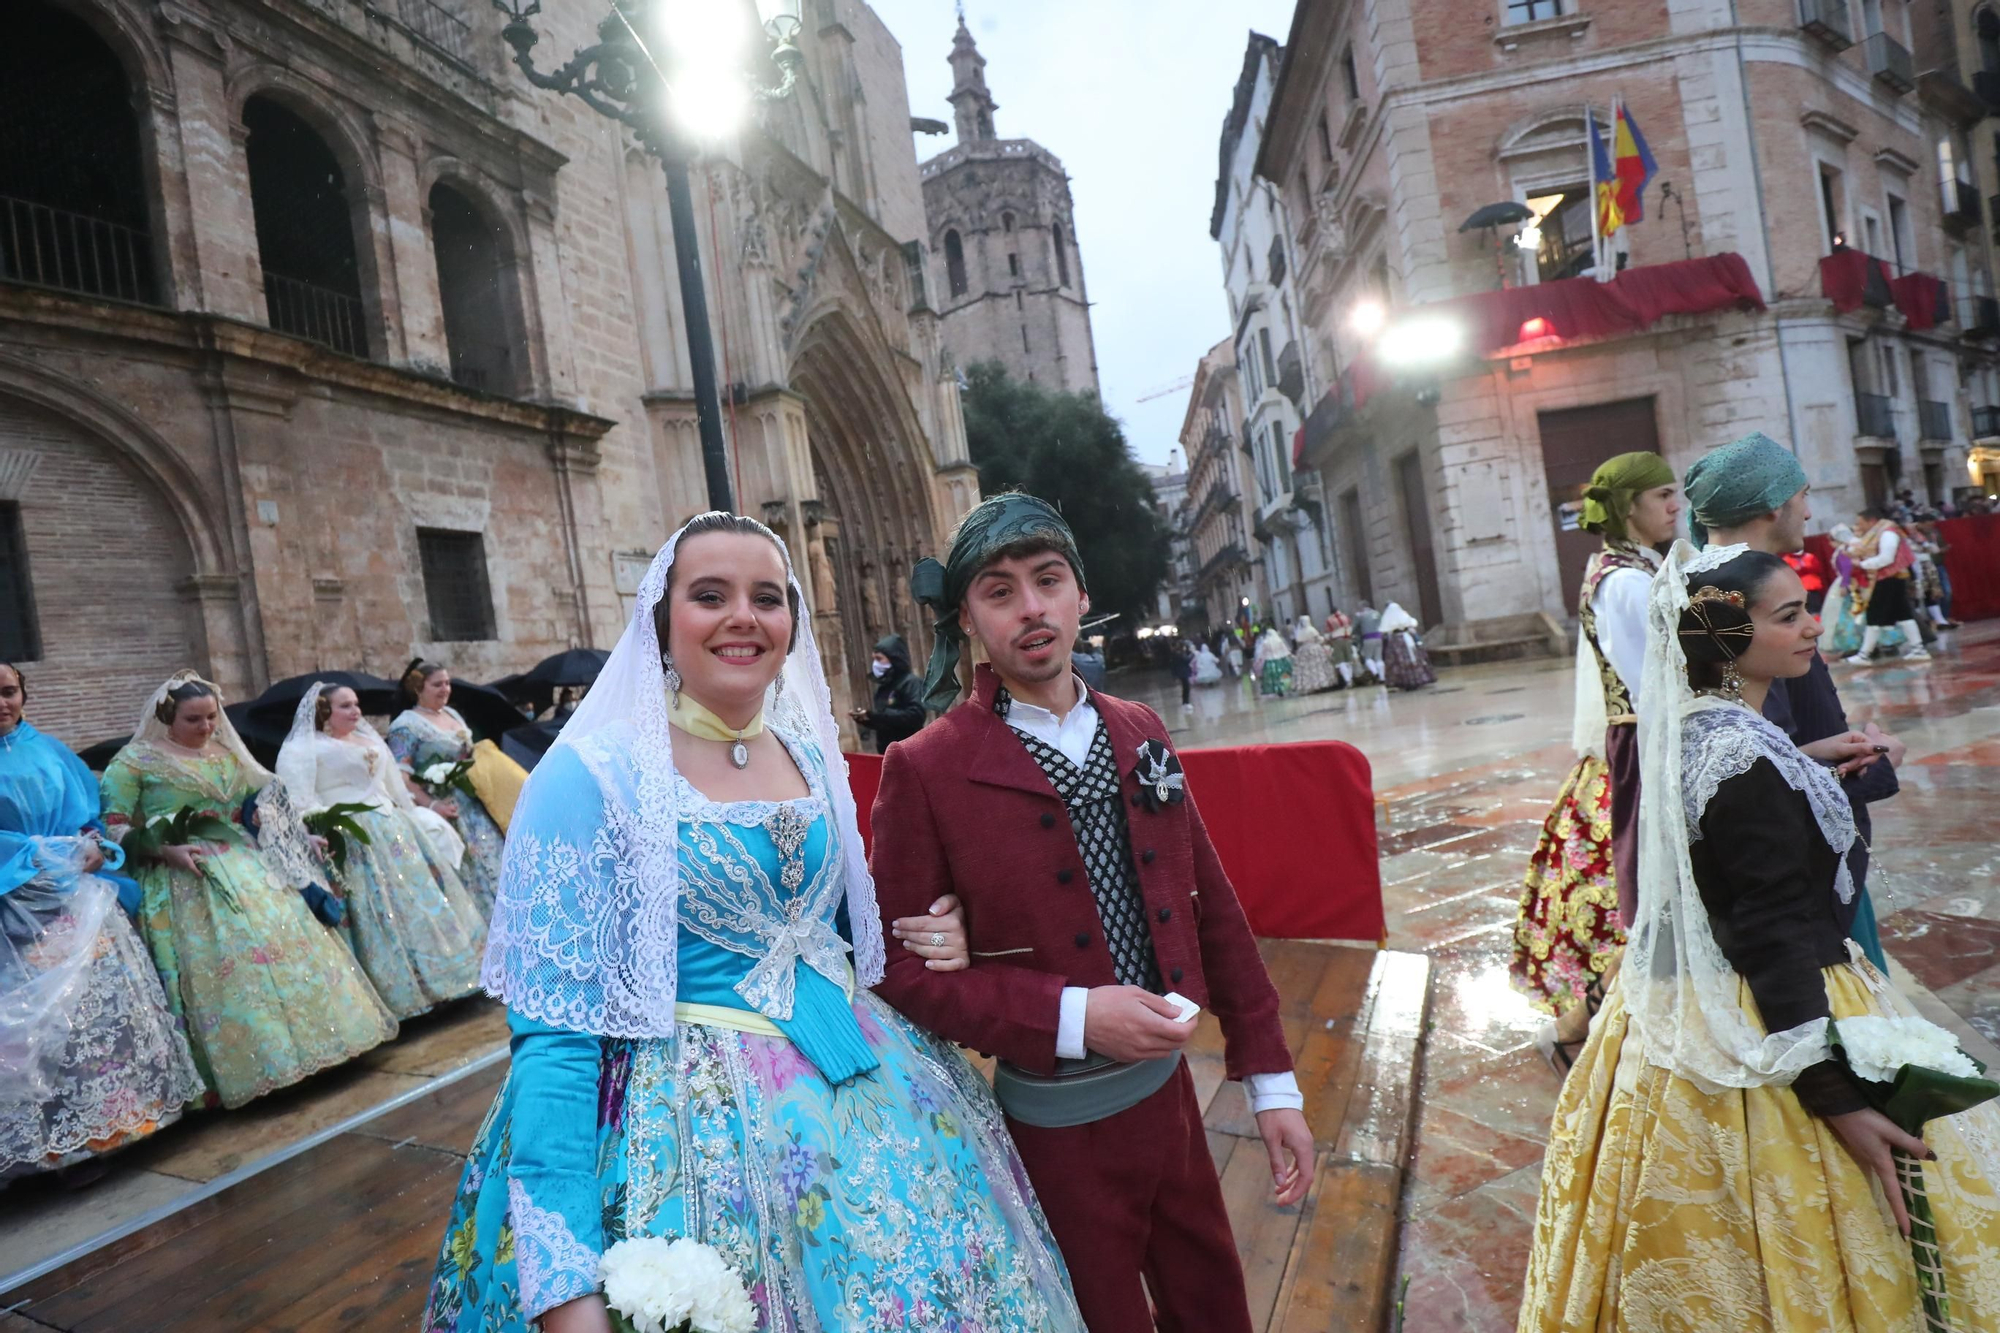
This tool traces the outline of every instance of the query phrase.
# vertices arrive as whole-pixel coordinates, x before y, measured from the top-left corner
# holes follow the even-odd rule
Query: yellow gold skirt
[[[1738,1088],[1715,1096],[1647,1061],[1615,983],[1561,1094],[1552,1125],[1518,1330],[1572,1333],[1917,1333],[1922,1318],[1910,1252],[1876,1179],[1857,1164],[1827,1123],[1806,1111],[1789,1087]],[[1923,1137],[1939,1158],[1923,1167],[1943,1255],[1954,1322],[1960,1333],[2000,1333],[2000,1113],[1990,1104],[1929,1124]],[[1822,974],[1834,1017],[1915,1012],[1866,962],[1825,968]],[[1754,1003],[1743,985],[1741,1001],[1755,1019]]]

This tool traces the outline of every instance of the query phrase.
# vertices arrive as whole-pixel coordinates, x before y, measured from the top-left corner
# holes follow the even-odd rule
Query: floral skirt
[[[73,894],[32,881],[0,899],[8,937],[0,942],[0,1049],[7,1051],[7,1081],[0,1089],[0,1178],[66,1166],[138,1141],[179,1119],[184,1107],[203,1096],[202,1080],[151,960],[105,879],[82,875]],[[53,982],[60,995],[43,994]]]
[[[1324,644],[1309,643],[1295,650],[1292,658],[1293,666],[1292,683],[1293,693],[1306,694],[1333,689],[1343,683],[1338,673],[1334,653]]]
[[[1388,634],[1384,638],[1384,663],[1387,683],[1394,688],[1413,689],[1434,683],[1436,678],[1426,650],[1414,634],[1405,630]]]
[[[788,1041],[688,1022],[667,1039],[605,1042],[600,1075],[598,1161],[606,1245],[635,1236],[692,1237],[715,1247],[742,1278],[758,1311],[759,1333],[946,1329],[971,1333],[1085,1333],[1063,1265],[986,1083],[956,1049],[918,1030],[870,993],[861,992],[854,1007],[880,1068],[848,1084],[830,1087]],[[517,1243],[506,1196],[516,1092],[505,1083],[475,1140],[445,1236],[422,1328],[428,1333],[528,1333],[518,1302]]]
[[[345,866],[336,879],[347,909],[342,927],[363,970],[392,1013],[400,1020],[420,1014],[442,1002],[468,995],[478,988],[486,922],[456,872],[441,860],[414,823],[398,811],[375,810],[355,816],[372,841],[362,845],[350,839]]]
[[[1831,612],[1820,647],[1822,654],[1830,659],[1851,656],[1859,650],[1863,633],[1860,614],[1856,609],[1854,595],[1844,589],[1838,589],[1829,599],[1826,610]]]
[[[1258,674],[1258,688],[1264,694],[1282,697],[1292,693],[1295,666],[1291,657],[1265,661]]]
[[[1586,991],[1613,963],[1626,941],[1619,920],[1612,836],[1612,791],[1609,770],[1601,759],[1586,755],[1573,767],[1544,823],[1525,878],[1516,925],[1510,975],[1513,986],[1543,1012],[1560,1015],[1584,1000]]]
[[[1553,1120],[1518,1328],[1524,1333],[1587,1330],[1649,1333],[1728,1329],[1731,1333],[1917,1333],[1922,1320],[1912,1258],[1881,1190],[1824,1121],[1806,1111],[1789,1087],[1740,1088],[1713,1095],[1647,1060],[1615,983],[1560,1096]],[[2000,1110],[1991,1103],[1930,1123],[1923,1137],[1939,1158],[1924,1165],[1958,1333],[2000,1333]],[[1834,1017],[1914,1012],[1866,963],[1829,966],[1821,973]],[[1756,1021],[1746,984],[1742,1004]]]
[[[460,812],[451,823],[465,843],[465,854],[457,872],[462,884],[474,903],[482,921],[490,920],[499,882],[505,835],[480,801],[476,798],[461,793],[455,796]]]

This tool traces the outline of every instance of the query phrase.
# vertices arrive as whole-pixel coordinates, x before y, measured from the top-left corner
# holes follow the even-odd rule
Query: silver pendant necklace
[[[738,771],[746,769],[750,758],[749,752],[745,739],[741,736],[737,736],[730,748],[729,757],[732,764]]]

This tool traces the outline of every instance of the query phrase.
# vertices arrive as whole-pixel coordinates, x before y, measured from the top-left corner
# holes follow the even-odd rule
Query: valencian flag
[[[1643,190],[1657,172],[1657,165],[1641,131],[1620,100],[1613,103],[1612,144],[1607,148],[1592,117],[1590,127],[1593,183],[1596,191],[1598,234],[1606,240],[1627,224],[1643,220]]]

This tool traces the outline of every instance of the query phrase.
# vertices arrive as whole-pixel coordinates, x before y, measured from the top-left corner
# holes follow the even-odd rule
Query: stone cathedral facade
[[[534,89],[514,67],[488,0],[20,0],[0,73],[0,321],[0,656],[23,664],[38,725],[78,747],[130,731],[149,692],[176,667],[197,666],[240,700],[296,672],[353,667],[392,677],[419,652],[483,682],[570,646],[614,643],[652,553],[675,526],[707,506],[663,178],[623,128],[573,99]],[[861,0],[806,0],[802,86],[693,174],[700,247],[719,359],[736,507],[776,528],[799,566],[840,710],[865,687],[868,645],[891,630],[929,647],[905,577],[979,494],[926,274],[927,223],[899,46]],[[547,67],[591,43],[609,0],[544,6],[538,55]]]
[[[961,16],[949,59],[954,73],[955,146],[924,163],[921,170],[934,284],[947,352],[959,366],[995,359],[1014,377],[1061,390],[1098,394],[1098,376],[1084,271],[1076,239],[1068,177],[1059,159],[1033,140],[997,138],[994,115],[997,106],[984,77],[985,62]]]

